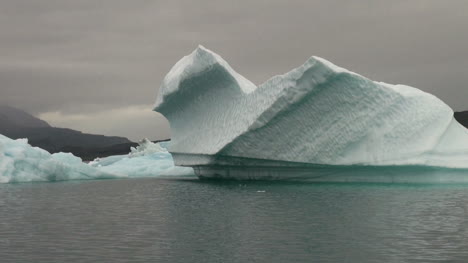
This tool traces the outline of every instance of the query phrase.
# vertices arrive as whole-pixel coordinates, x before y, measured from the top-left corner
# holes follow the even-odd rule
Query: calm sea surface
[[[234,262],[468,262],[468,186],[448,186],[373,184],[332,184],[257,182],[216,182],[193,179],[154,179],[107,180],[52,183],[17,184],[0,184],[0,262]]]

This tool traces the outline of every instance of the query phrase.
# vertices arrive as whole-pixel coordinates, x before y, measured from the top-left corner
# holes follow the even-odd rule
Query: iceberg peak
[[[225,60],[215,53],[207,49],[200,44],[191,54],[185,56],[176,63],[165,77],[160,88],[159,95],[154,107],[156,111],[164,104],[163,102],[168,99],[176,93],[183,93],[188,89],[193,85],[187,80],[194,79],[201,75],[210,76],[213,78],[219,78],[220,80],[230,81],[230,89],[237,89],[245,93],[249,93],[256,89],[255,83],[254,84],[232,69],[230,65]],[[212,87],[216,89],[221,87]]]

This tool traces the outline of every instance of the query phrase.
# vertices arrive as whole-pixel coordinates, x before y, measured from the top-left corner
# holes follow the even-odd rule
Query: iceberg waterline
[[[60,153],[52,154],[40,148],[29,145],[26,139],[13,140],[0,134],[0,183],[35,182],[78,180],[103,179],[138,177],[149,177],[169,175],[189,175],[193,174],[192,168],[178,167],[174,167],[171,155],[162,147],[147,140],[142,141],[140,145],[127,155],[119,156],[113,156],[97,160],[88,165],[82,162],[80,158],[72,155],[71,153]]]
[[[200,45],[196,50],[176,63],[164,79],[159,91],[154,110],[163,114],[170,121],[172,140],[169,148],[177,165],[192,166],[200,176],[240,177],[243,172],[242,167],[272,166],[281,167],[302,167],[310,165],[353,166],[427,166],[458,169],[468,169],[468,130],[454,120],[452,109],[436,97],[413,87],[376,82],[337,66],[322,58],[312,57],[301,66],[283,75],[275,76],[258,87],[236,72],[218,55]]]

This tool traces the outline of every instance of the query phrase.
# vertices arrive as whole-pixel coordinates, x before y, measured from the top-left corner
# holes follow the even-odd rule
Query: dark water
[[[468,262],[468,186],[454,186],[351,184],[333,184],[205,182],[194,179],[133,179],[72,182],[0,185],[0,262],[374,262]]]

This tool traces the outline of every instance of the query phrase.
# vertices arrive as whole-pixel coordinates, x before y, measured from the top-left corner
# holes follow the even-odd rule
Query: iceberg
[[[77,157],[70,153],[58,153],[52,154],[40,148],[29,145],[27,139],[21,139],[13,140],[0,134],[0,183],[41,182],[47,182],[77,180],[109,179],[126,178],[168,176],[194,176],[194,172],[192,168],[175,166],[170,153],[164,148],[168,145],[155,144],[146,139],[142,141],[138,147],[132,148],[130,153],[126,155],[111,156],[104,158],[99,158],[88,164],[82,162],[81,158]]]
[[[350,180],[342,176],[344,171],[357,170],[363,175],[370,169],[390,172],[398,170],[399,175],[407,174],[399,169],[406,166],[411,176],[415,170],[444,174],[449,170],[468,178],[468,131],[453,118],[453,110],[438,98],[413,87],[373,81],[360,75],[337,66],[322,58],[314,56],[310,58],[301,66],[285,74],[276,76],[257,86],[233,70],[227,62],[214,52],[201,46],[176,63],[163,80],[153,109],[164,115],[170,123],[172,138],[169,149],[177,165],[193,167],[199,177],[219,177],[243,179],[310,178],[317,180]],[[384,180],[399,180],[397,175],[392,175]],[[403,176],[403,181],[417,180]],[[380,176],[371,177],[371,181]]]
[[[111,156],[104,158],[98,158],[92,162],[89,163],[90,166],[98,169],[103,172],[115,174],[122,174],[131,178],[138,177],[186,176],[194,176],[194,172],[192,168],[186,167],[175,166],[171,155],[166,148],[168,143],[154,143],[147,139],[143,139],[136,148],[131,147],[131,152],[127,155],[121,155]]]
[[[27,139],[21,139],[13,140],[0,134],[0,183],[30,182],[47,181],[82,180],[93,179],[101,179],[120,178],[124,176],[103,171],[94,168],[82,162],[80,158],[68,153],[60,153],[52,154],[40,148],[29,145]]]

